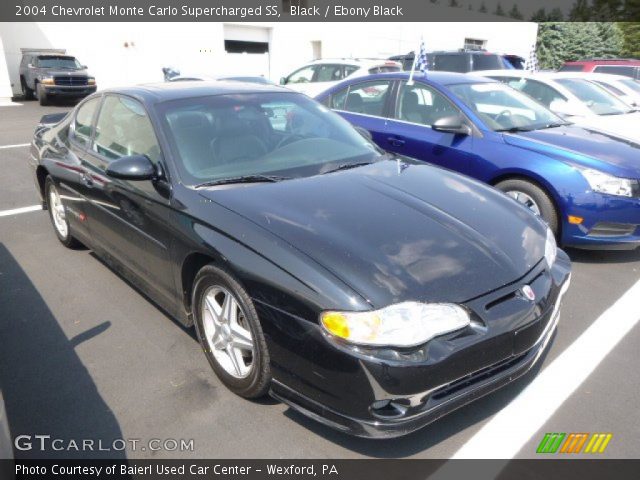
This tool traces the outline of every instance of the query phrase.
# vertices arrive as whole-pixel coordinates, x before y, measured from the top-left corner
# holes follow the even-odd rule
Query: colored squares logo
[[[579,453],[592,454],[599,454],[604,452],[612,438],[612,433],[568,433],[546,433],[543,438],[538,447],[535,453],[544,454],[553,454],[557,453],[568,454],[575,454]]]

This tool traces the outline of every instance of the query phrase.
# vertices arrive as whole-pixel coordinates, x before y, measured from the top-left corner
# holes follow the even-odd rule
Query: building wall
[[[524,22],[392,23],[229,23],[63,23],[30,22],[26,23],[0,23],[0,36],[3,42],[7,69],[14,93],[20,93],[18,69],[22,48],[63,48],[89,67],[89,71],[96,77],[99,88],[104,88],[162,80],[161,67],[172,66],[184,73],[219,74],[261,74],[275,81],[313,58],[314,52],[320,49],[324,58],[347,57],[386,57],[415,50],[422,35],[428,50],[455,49],[463,47],[465,37],[486,40],[486,48],[501,53],[511,53],[526,56],[535,42],[537,31],[537,24]],[[248,54],[227,54],[224,47],[225,31],[236,40],[244,34],[249,41],[267,37],[270,45],[270,53],[267,57]]]

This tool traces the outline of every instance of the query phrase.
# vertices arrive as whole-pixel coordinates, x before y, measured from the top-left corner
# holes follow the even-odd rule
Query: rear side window
[[[351,86],[346,97],[342,110],[350,112],[382,117],[384,113],[384,109],[390,86],[391,81],[386,80],[367,82]]]
[[[537,81],[528,79],[523,82],[521,87],[509,83],[509,85],[520,90],[544,105],[548,107],[556,100],[567,101],[566,97],[565,97],[557,91],[549,86]]]
[[[123,96],[109,95],[105,99],[96,124],[95,140],[93,146],[93,150],[110,160],[114,160],[123,156],[134,155],[145,155],[156,164],[159,160],[160,149],[150,120],[143,107],[139,102]]]
[[[464,73],[471,71],[470,55],[464,54],[437,54],[433,56],[433,65],[432,69],[436,71],[444,71]]]
[[[473,67],[472,67],[474,71],[491,70],[495,70],[508,68],[503,61],[503,59],[501,56],[489,54],[475,54],[470,57],[473,59]]]
[[[82,145],[87,146],[90,142],[92,131],[92,122],[96,111],[100,103],[101,97],[97,97],[89,100],[82,104],[77,111],[74,121],[71,138]]]
[[[636,67],[630,66],[603,65],[599,65],[594,68],[594,72],[621,75],[629,77],[634,77]]]

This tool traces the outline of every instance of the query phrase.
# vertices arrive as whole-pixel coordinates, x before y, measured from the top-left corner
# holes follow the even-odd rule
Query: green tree
[[[495,12],[494,10],[494,15],[499,16],[506,16],[506,14],[500,2],[498,2],[496,8]]]
[[[483,13],[487,13],[488,11],[488,10],[484,1],[483,1],[480,6],[478,12]]]
[[[450,0],[449,2],[449,6],[452,8],[456,8],[460,7],[460,2],[459,4],[458,0]]]
[[[514,19],[519,20],[523,20],[524,18],[517,5],[517,4],[514,3],[512,9],[508,12],[508,16]]]
[[[569,14],[569,20],[574,21],[583,22],[592,19],[593,12],[588,0],[576,0]]]
[[[622,44],[621,55],[625,57],[640,58],[640,23],[636,22],[622,22],[617,24],[622,34]]]
[[[564,15],[562,11],[559,7],[555,7],[555,8],[551,10],[547,17],[547,21],[552,22],[560,22],[564,20]]]
[[[539,24],[537,50],[537,55],[541,68],[550,69],[557,69],[566,61],[578,60],[588,58],[598,58],[616,57],[620,55],[623,44],[623,37],[617,24],[609,22],[547,22]]]

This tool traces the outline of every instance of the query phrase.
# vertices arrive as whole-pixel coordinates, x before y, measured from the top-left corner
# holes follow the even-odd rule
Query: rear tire
[[[548,193],[537,185],[527,180],[521,179],[508,179],[497,184],[494,186],[520,203],[525,205],[537,214],[548,224],[557,239],[559,235],[559,216],[556,208]]]
[[[67,217],[67,210],[63,203],[53,180],[48,176],[45,181],[45,196],[50,218],[56,235],[58,239],[65,247],[73,249],[78,248],[81,244],[72,234]]]
[[[259,319],[253,303],[249,295],[233,276],[226,271],[210,264],[201,269],[195,278],[192,300],[192,307],[196,332],[206,357],[217,376],[225,386],[238,395],[250,399],[262,397],[267,393],[271,383],[270,357]]]

